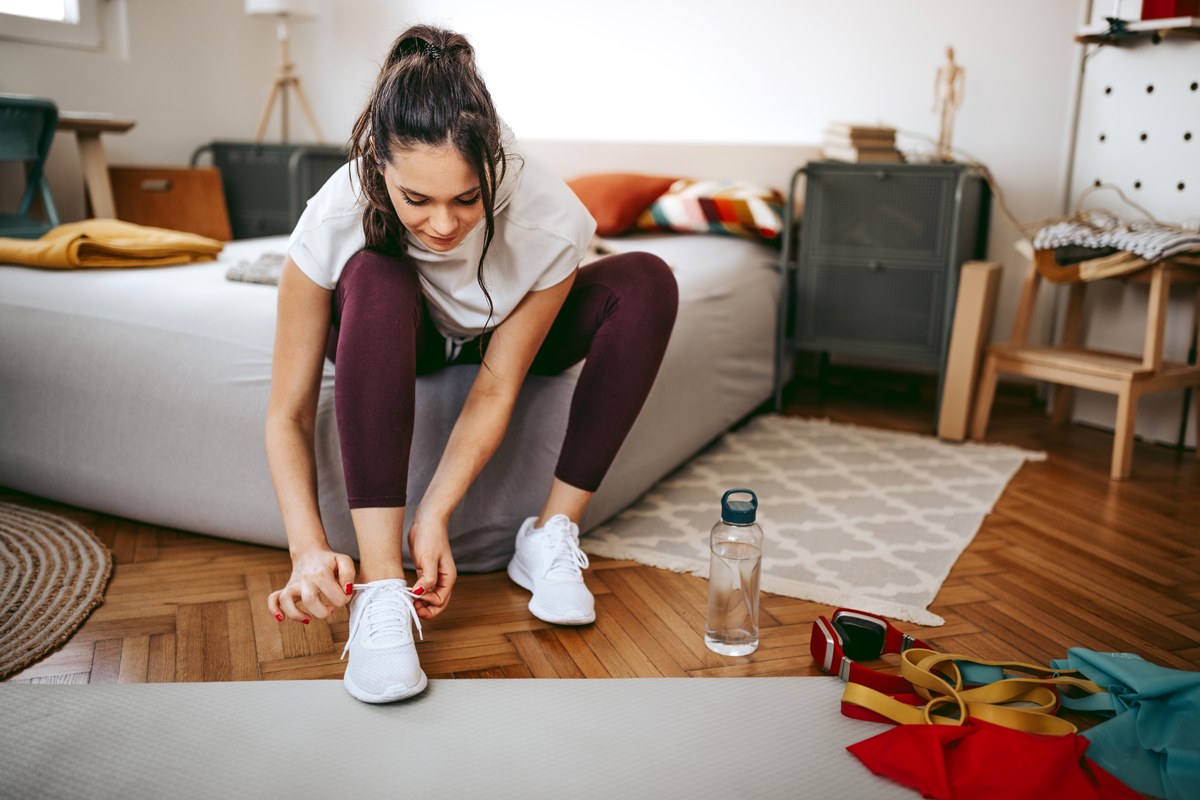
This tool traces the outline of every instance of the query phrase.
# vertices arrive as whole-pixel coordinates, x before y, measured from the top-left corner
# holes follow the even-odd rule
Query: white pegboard
[[[1200,41],[1166,39],[1155,45],[1148,38],[1141,44],[1123,47],[1090,45],[1085,69],[1071,191],[1072,208],[1085,190],[1097,183],[1114,184],[1160,221],[1200,225]],[[1141,216],[1112,192],[1105,190],[1090,193],[1085,201],[1088,206],[1107,208],[1127,218]]]
[[[1144,216],[1107,187],[1088,192],[1095,184],[1113,184],[1160,222],[1200,227],[1200,40],[1144,37],[1129,46],[1087,45],[1070,190],[1070,207],[1106,209],[1131,222]],[[1109,282],[1089,289],[1087,347],[1131,353],[1140,352],[1145,329],[1146,287]],[[1177,442],[1183,405],[1182,392],[1166,392],[1144,398],[1139,404],[1137,432],[1141,438],[1168,443]],[[1187,358],[1196,306],[1190,290],[1173,293],[1169,307],[1164,358],[1181,362]],[[1115,396],[1079,391],[1074,419],[1112,429],[1115,418]],[[1191,419],[1187,441],[1194,444],[1196,420]]]

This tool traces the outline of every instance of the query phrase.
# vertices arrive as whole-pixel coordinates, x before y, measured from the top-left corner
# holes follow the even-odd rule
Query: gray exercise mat
[[[403,703],[375,707],[352,700],[337,681],[67,686],[0,684],[0,798],[382,797],[461,798],[822,798],[912,798],[914,793],[873,775],[843,748],[882,731],[879,725],[846,719],[838,713],[842,684],[834,678],[672,679],[605,680],[433,680],[424,694]]]

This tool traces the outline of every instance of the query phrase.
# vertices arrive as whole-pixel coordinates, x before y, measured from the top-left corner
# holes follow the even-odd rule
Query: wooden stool
[[[1172,283],[1197,285],[1195,325],[1200,326],[1200,258],[1183,256],[1162,260],[1122,279],[1149,284],[1147,323],[1141,357],[1082,348],[1084,295],[1087,284],[1082,282],[1071,284],[1061,343],[1054,346],[1028,345],[1028,335],[1042,276],[1037,267],[1037,257],[1052,257],[1052,251],[1039,251],[1028,267],[1009,344],[989,346],[981,377],[972,428],[972,439],[981,440],[985,435],[999,373],[1020,375],[1061,385],[1054,404],[1053,421],[1058,425],[1069,423],[1074,387],[1115,394],[1118,398],[1113,455],[1110,474],[1113,479],[1124,479],[1130,476],[1137,404],[1142,395],[1200,385],[1200,366],[1164,362],[1163,345],[1169,289]],[[1194,397],[1197,416],[1200,420],[1200,391]]]

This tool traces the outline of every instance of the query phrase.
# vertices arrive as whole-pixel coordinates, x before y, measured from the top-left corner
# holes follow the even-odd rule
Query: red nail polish
[[[350,583],[347,583],[345,587],[345,592],[348,596],[352,593],[352,586],[354,586]]]
[[[413,595],[418,596],[423,595],[425,591],[425,587],[419,586],[413,590]]]
[[[311,621],[307,618],[306,618],[302,620],[302,622],[303,624],[308,625],[310,622]]]
[[[278,621],[282,622],[284,618],[282,614],[281,613],[277,613],[276,615],[275,613],[275,617]]]

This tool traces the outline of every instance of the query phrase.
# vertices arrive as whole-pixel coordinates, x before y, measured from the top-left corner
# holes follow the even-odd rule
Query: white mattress
[[[218,263],[142,270],[47,271],[0,265],[0,485],[106,513],[195,532],[279,546],[287,545],[266,466],[262,431],[269,391],[276,290],[272,287],[225,280],[230,263],[283,249],[284,237],[230,243]],[[621,509],[771,395],[778,275],[769,265],[774,251],[757,243],[725,237],[669,235],[611,239],[615,250],[643,249],[658,254],[674,267],[682,298],[678,322],[655,388],[583,523],[589,529]],[[539,511],[556,460],[575,372],[557,377],[530,376],[503,444],[451,521],[457,559],[463,571],[494,569],[505,563],[519,519]],[[420,500],[476,368],[455,366],[418,380],[418,425],[413,446],[410,503]],[[321,509],[333,546],[357,554],[344,493],[333,411],[333,366],[327,362],[319,404],[317,442]]]

